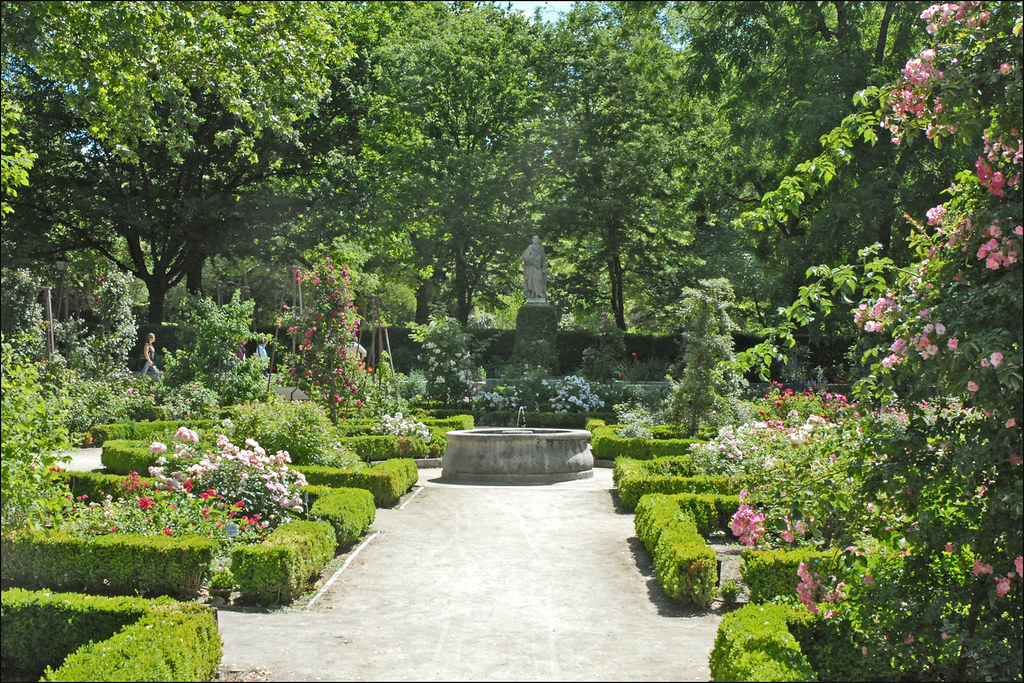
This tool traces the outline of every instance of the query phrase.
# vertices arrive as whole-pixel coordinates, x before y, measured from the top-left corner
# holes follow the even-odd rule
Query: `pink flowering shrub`
[[[361,408],[367,372],[356,348],[359,325],[358,308],[354,305],[347,267],[336,267],[327,259],[322,267],[308,271],[298,271],[295,278],[304,291],[304,307],[302,313],[290,311],[291,323],[287,331],[295,338],[297,351],[288,358],[288,373],[295,385],[304,390],[314,402],[324,405],[335,425],[342,414]]]
[[[255,440],[247,439],[245,448],[234,445],[222,434],[217,441],[218,450],[202,452],[192,446],[194,432],[181,428],[174,453],[160,458],[157,466],[150,467],[150,475],[157,479],[156,490],[172,492],[201,500],[210,508],[224,510],[228,516],[256,525],[263,529],[271,529],[285,520],[290,514],[303,512],[303,502],[299,489],[307,484],[303,474],[289,468],[290,458],[286,450],[269,455]]]
[[[907,414],[903,426],[878,421],[865,423],[842,470],[828,484],[854,482],[846,503],[831,506],[832,514],[857,515],[864,542],[846,551],[848,581],[850,619],[865,656],[894,677],[949,679],[1020,678],[1024,604],[1019,598],[1021,576],[1016,560],[1024,549],[1022,458],[1024,311],[1022,255],[1024,204],[1021,194],[1022,144],[1021,23],[1019,3],[960,2],[929,6],[921,14],[929,39],[893,84],[860,92],[855,99],[870,108],[850,116],[824,140],[828,148],[821,158],[802,165],[795,186],[841,154],[849,154],[855,137],[874,143],[880,125],[913,164],[910,141],[919,136],[938,144],[951,138],[974,149],[971,165],[955,175],[943,203],[912,219],[911,258],[897,262],[877,245],[861,250],[859,264],[815,268],[779,333],[786,340],[841,296],[856,303],[851,322],[863,332],[865,377],[854,389],[861,401],[897,406]],[[778,206],[787,195],[781,190],[765,201],[756,218],[778,219]],[[802,579],[808,600],[818,585],[810,574]],[[771,357],[768,344],[747,357]]]

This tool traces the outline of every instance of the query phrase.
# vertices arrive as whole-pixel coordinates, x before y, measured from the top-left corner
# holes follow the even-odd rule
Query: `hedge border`
[[[375,518],[376,509],[372,493],[364,489],[352,488],[337,488],[317,497],[309,509],[309,517],[326,521],[334,528],[338,545],[348,544],[361,536],[372,524]]]
[[[813,617],[806,609],[776,604],[749,604],[724,616],[718,630],[709,658],[712,681],[817,681],[818,677],[790,629],[790,624],[804,623]]]
[[[682,512],[678,502],[665,494],[656,493],[646,495],[638,502],[634,523],[637,535],[653,556],[655,572],[662,587],[671,598],[703,608],[709,605],[715,596],[718,580],[717,555],[700,534],[693,519]]]
[[[707,443],[701,439],[622,437],[616,433],[622,425],[605,425],[597,426],[592,430],[591,445],[595,459],[615,460],[621,456],[639,460],[684,456],[689,456],[692,450],[692,445]]]
[[[113,534],[84,538],[60,530],[45,531],[4,532],[0,538],[0,573],[5,584],[34,589],[44,588],[61,591],[76,591],[102,595],[166,595],[187,599],[195,598],[212,563],[215,545],[212,539],[197,537],[143,536],[127,534]]]
[[[107,440],[152,441],[161,438],[170,439],[181,425],[200,432],[207,430],[214,430],[220,428],[221,424],[219,420],[196,420],[181,419],[177,420],[161,420],[145,422],[125,422],[95,425],[91,431],[94,445],[103,445]]]
[[[393,507],[409,489],[418,481],[419,471],[415,461],[411,459],[391,459],[373,466],[356,469],[345,469],[320,466],[292,466],[292,468],[302,473],[309,484],[338,488],[350,487],[369,490],[373,495],[376,507]]]
[[[618,492],[620,502],[628,509],[633,510],[642,496],[651,493],[675,494],[679,493],[714,494],[721,496],[731,496],[737,494],[743,487],[743,477],[713,476],[692,474],[683,476],[663,473],[675,469],[685,472],[695,472],[689,457],[661,458],[646,460],[620,457],[615,460],[613,471],[613,482]]]
[[[758,550],[751,548],[744,548],[741,552],[741,574],[750,591],[750,602],[765,603],[780,597],[788,597],[797,598],[797,587],[800,582],[797,573],[800,563],[813,563],[815,572],[824,575],[840,575],[841,553],[838,549],[819,551],[809,548],[803,548],[771,550]]]
[[[331,522],[319,520],[296,520],[275,529],[258,545],[236,547],[231,553],[231,575],[240,594],[240,601],[263,605],[283,604],[291,602],[301,594],[309,582],[334,556],[338,541]]]
[[[215,609],[195,603],[179,603],[163,597],[154,601],[131,597],[115,598],[74,593],[55,593],[12,588],[2,593],[4,631],[3,646],[4,669],[10,666],[22,672],[39,672],[47,681],[116,681],[127,680],[150,681],[208,681],[216,677],[222,657],[222,642],[218,630]]]

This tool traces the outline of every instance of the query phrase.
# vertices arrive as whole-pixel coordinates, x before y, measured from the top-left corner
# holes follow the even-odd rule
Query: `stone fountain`
[[[441,462],[443,480],[464,483],[552,483],[593,477],[593,456],[589,445],[591,434],[588,430],[516,427],[518,428],[481,428],[451,431],[446,434],[448,445]]]

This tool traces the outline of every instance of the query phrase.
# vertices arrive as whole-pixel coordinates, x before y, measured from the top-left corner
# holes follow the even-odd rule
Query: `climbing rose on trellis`
[[[347,267],[336,268],[328,258],[322,266],[307,272],[297,271],[296,280],[303,289],[306,303],[302,312],[292,311],[296,314],[288,331],[296,340],[296,352],[290,355],[288,372],[296,385],[308,394],[312,400],[326,407],[333,422],[337,423],[340,414],[361,408],[360,381],[365,372],[364,365],[356,353],[359,323],[358,310],[353,301]]]

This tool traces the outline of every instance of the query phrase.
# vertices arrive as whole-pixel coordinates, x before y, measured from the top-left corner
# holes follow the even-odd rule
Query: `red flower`
[[[167,535],[173,535],[173,533],[170,529],[169,527],[165,526],[163,528],[163,533]]]
[[[138,502],[140,509],[145,510],[149,509],[154,503],[153,499],[148,497],[139,497]]]
[[[234,503],[234,505],[235,507],[242,508],[244,507],[244,501],[240,500]]]

